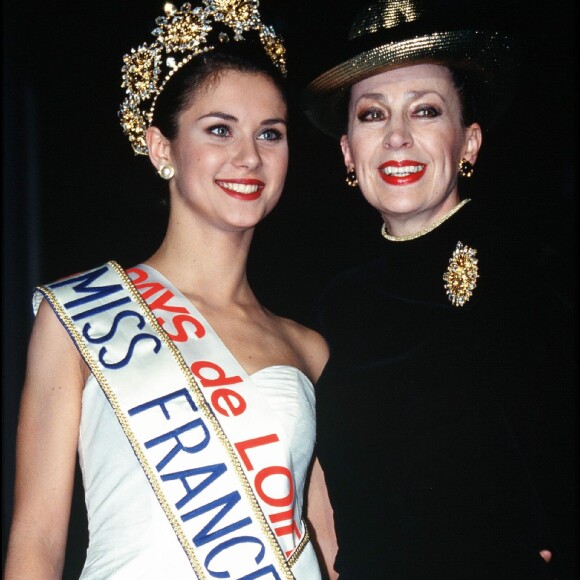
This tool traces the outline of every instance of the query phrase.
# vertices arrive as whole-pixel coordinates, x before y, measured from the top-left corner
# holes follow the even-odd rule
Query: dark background
[[[86,2],[3,3],[3,159],[2,512],[2,546],[4,558],[12,505],[15,434],[19,396],[24,372],[26,344],[32,320],[30,298],[34,285],[114,259],[127,267],[147,258],[162,240],[167,212],[160,202],[165,185],[156,175],[147,158],[134,155],[118,124],[117,111],[123,95],[120,86],[122,56],[131,48],[152,40],[153,20],[162,13],[163,2],[138,0]],[[575,304],[577,235],[576,168],[577,148],[576,47],[573,0],[549,1],[480,3],[493,12],[509,7],[503,21],[527,42],[516,95],[502,120],[485,139],[468,195],[484,198],[489,214],[514,231],[514,237],[523,232],[534,240],[529,250],[542,253],[545,273],[565,298]],[[274,311],[312,325],[315,300],[327,279],[342,268],[380,249],[380,218],[344,180],[345,173],[338,144],[311,127],[294,103],[291,119],[291,159],[286,191],[280,204],[257,230],[248,271],[257,295]],[[262,0],[261,15],[286,38],[291,84],[297,89],[333,60],[337,38],[345,39],[352,18],[363,2],[319,0]],[[82,492],[75,497],[65,578],[76,578],[83,563],[86,539]],[[479,5],[479,0],[456,2],[458,10],[469,10]]]

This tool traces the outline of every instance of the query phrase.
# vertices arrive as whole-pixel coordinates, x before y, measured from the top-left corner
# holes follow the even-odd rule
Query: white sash
[[[249,580],[256,578],[299,578],[298,568],[309,568],[307,579],[320,577],[311,573],[315,556],[305,525],[294,516],[294,484],[288,447],[270,409],[237,361],[191,303],[155,270],[142,264],[126,273],[113,261],[101,267],[37,289],[35,296],[36,309],[44,294],[71,335],[112,406],[125,433],[198,578],[235,578]]]

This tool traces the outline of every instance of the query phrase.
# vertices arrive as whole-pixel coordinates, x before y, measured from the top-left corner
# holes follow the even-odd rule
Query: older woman
[[[565,362],[566,341],[559,342],[561,305],[540,286],[531,257],[483,218],[480,201],[460,197],[459,180],[471,178],[483,139],[483,127],[490,125],[505,106],[514,72],[513,40],[506,34],[460,22],[463,10],[449,14],[449,3],[380,0],[367,7],[354,21],[348,45],[349,57],[314,80],[305,91],[305,111],[316,126],[340,140],[349,185],[360,187],[365,200],[381,214],[384,251],[378,259],[340,275],[326,290],[321,306],[321,328],[331,347],[331,358],[317,386],[318,453],[333,509],[338,546],[335,568],[341,579],[394,578],[497,579],[567,578],[566,549],[574,525],[565,519],[573,493],[573,479],[562,476],[572,463],[573,416],[566,403],[573,376]]]

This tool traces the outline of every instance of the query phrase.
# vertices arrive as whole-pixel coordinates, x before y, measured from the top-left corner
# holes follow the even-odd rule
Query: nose
[[[411,146],[413,142],[411,132],[406,119],[401,115],[393,115],[386,125],[383,142],[384,148],[397,149]]]
[[[248,169],[254,169],[259,166],[262,162],[258,147],[258,145],[253,137],[245,137],[239,140],[235,153],[234,152],[233,164],[237,167]]]

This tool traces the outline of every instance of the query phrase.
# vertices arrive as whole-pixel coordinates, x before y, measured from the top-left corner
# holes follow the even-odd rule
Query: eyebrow
[[[446,100],[443,95],[436,90],[432,89],[428,89],[430,90],[418,91],[409,91],[406,95],[408,98],[413,99],[421,97],[430,94],[434,94],[438,96],[440,98],[445,101]]]
[[[405,98],[408,100],[412,100],[430,94],[434,94],[438,96],[443,100],[446,100],[439,92],[433,89],[421,91],[409,91],[405,93]],[[385,101],[384,95],[381,93],[364,93],[358,98],[356,102],[358,102],[363,99],[377,100],[381,102]]]
[[[197,118],[197,120],[213,117],[217,117],[226,121],[237,122],[240,120],[236,116],[226,113],[219,111],[212,111],[208,113]],[[271,118],[268,118],[261,121],[260,125],[269,125],[281,123],[282,124],[287,125],[287,121],[282,118],[275,117]]]
[[[363,99],[370,99],[375,100],[384,101],[384,95],[381,93],[364,93],[355,101],[358,102]]]

